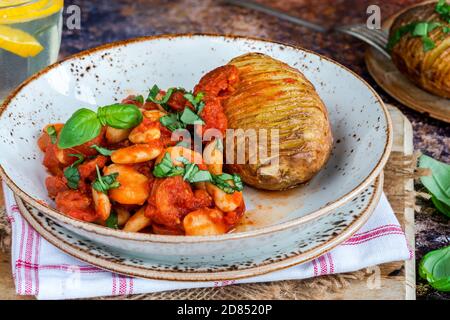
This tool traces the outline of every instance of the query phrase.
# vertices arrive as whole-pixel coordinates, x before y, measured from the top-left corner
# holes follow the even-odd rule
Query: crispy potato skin
[[[248,154],[249,148],[246,148],[246,163],[229,165],[231,171],[240,174],[245,183],[260,189],[271,190],[279,190],[288,189],[308,181],[322,168],[330,156],[332,145],[332,135],[326,107],[318,95],[313,85],[306,79],[302,73],[282,62],[265,55],[257,53],[251,53],[233,59],[229,64],[236,66],[239,70],[240,83],[230,97],[224,101],[224,111],[228,118],[229,128],[246,130],[251,129],[268,129],[268,141],[271,141],[271,129],[279,129],[279,170],[273,170],[269,162],[258,158],[256,163],[251,164],[248,160]],[[239,144],[235,143],[235,155]]]
[[[393,49],[391,54],[393,62],[401,72],[407,76],[410,80],[423,89],[433,94],[446,98],[450,98],[450,34],[445,34],[440,27],[430,32],[430,36],[436,44],[435,48],[427,52],[424,52],[421,38],[409,35],[405,35]],[[436,2],[424,5],[414,7],[401,14],[395,21],[390,30],[390,36],[400,27],[414,22],[425,21],[438,21],[450,27],[450,24],[445,22],[435,11]]]

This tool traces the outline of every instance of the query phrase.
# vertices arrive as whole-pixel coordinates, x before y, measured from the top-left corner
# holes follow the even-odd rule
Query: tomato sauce
[[[202,93],[202,110],[198,112],[192,103],[185,98],[186,91],[176,88],[164,105],[146,101],[141,97],[129,96],[122,100],[123,104],[134,105],[143,112],[143,120],[136,126],[125,131],[115,128],[108,131],[106,126],[102,127],[100,134],[91,140],[78,146],[66,149],[60,149],[57,144],[64,124],[54,124],[57,141],[46,132],[46,127],[37,142],[39,147],[44,153],[43,164],[51,175],[46,178],[45,183],[49,196],[54,199],[58,210],[76,219],[105,225],[105,221],[115,208],[125,214],[125,219],[136,218],[140,211],[142,225],[134,232],[150,232],[167,235],[185,235],[184,220],[194,222],[203,221],[201,226],[190,225],[189,232],[226,232],[232,229],[242,218],[245,208],[241,193],[223,195],[222,198],[235,202],[241,201],[235,211],[223,212],[217,208],[215,197],[205,185],[212,182],[189,183],[182,174],[158,178],[153,175],[155,166],[159,164],[168,150],[182,147],[173,147],[179,142],[173,139],[173,132],[163,125],[159,118],[167,113],[169,109],[180,114],[188,107],[205,122],[197,134],[202,134],[209,129],[218,129],[224,136],[228,123],[221,102],[234,91],[239,81],[238,69],[233,66],[224,66],[207,73],[194,89],[194,96]],[[115,186],[101,191],[94,189],[94,185],[105,178],[115,176]],[[189,161],[197,165],[198,170],[208,171],[208,166],[202,161],[196,162]],[[159,150],[157,158],[147,156],[148,150]],[[192,150],[185,148],[181,154],[189,158]],[[187,166],[181,160],[171,159],[178,166]],[[161,90],[156,98],[160,100],[165,96],[166,92]],[[146,115],[145,110],[159,110]],[[69,167],[72,175],[65,174]],[[189,219],[185,219],[189,213],[193,213]],[[113,210],[107,212],[109,205]],[[211,227],[208,223],[212,223],[216,227]],[[113,139],[114,134],[120,138]]]

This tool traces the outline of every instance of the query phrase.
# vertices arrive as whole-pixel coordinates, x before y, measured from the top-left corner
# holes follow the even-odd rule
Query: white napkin
[[[182,282],[138,279],[111,273],[86,264],[60,251],[41,237],[22,217],[14,200],[12,191],[4,184],[4,189],[7,215],[12,227],[12,267],[17,295],[35,295],[39,299],[64,299],[147,293],[180,289],[204,287],[216,287],[233,284],[302,279],[331,274],[350,272],[384,263],[409,259],[413,258],[413,253],[409,248],[404,234],[384,194],[369,221],[352,237],[330,252],[312,261],[283,270],[264,275],[246,279],[209,282]]]

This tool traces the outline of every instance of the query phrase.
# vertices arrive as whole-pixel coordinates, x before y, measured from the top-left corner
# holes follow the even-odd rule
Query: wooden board
[[[374,299],[397,300],[415,300],[416,296],[415,258],[407,261],[388,263],[378,267],[366,268],[367,277],[362,281],[353,281],[348,289],[329,295],[329,299]],[[414,152],[413,141],[413,131],[412,126],[408,119],[396,108],[392,106],[388,106],[393,121],[394,131],[394,142],[392,151],[402,153],[407,156],[411,156]],[[414,209],[406,207],[403,212],[396,212],[396,215],[405,232],[407,240],[411,250],[414,251],[415,243]],[[414,191],[414,182],[412,178],[405,180],[405,191]],[[378,275],[380,277],[378,283]]]
[[[393,299],[398,300],[411,299],[415,299],[415,261],[413,259],[409,261],[384,264],[377,267],[372,267],[365,270],[367,276],[362,280],[352,280],[349,287],[342,289],[335,293],[329,293],[326,298],[333,299]],[[413,137],[412,126],[405,116],[395,107],[389,107],[394,126],[394,142],[393,151],[402,153],[406,155],[412,155],[413,151]],[[32,297],[16,296],[11,274],[10,254],[8,253],[1,253],[0,266],[0,299],[31,299]],[[405,231],[409,245],[414,251],[414,212],[412,208],[407,208],[402,212],[396,212],[398,218]],[[413,191],[413,179],[406,180],[405,190]],[[0,205],[3,205],[2,197],[0,196]]]

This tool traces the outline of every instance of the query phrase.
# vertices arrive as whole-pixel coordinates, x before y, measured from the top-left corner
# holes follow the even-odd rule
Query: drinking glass
[[[64,0],[0,0],[0,103],[17,86],[28,77],[56,61],[57,59],[60,47],[62,30],[62,13],[64,4]]]

